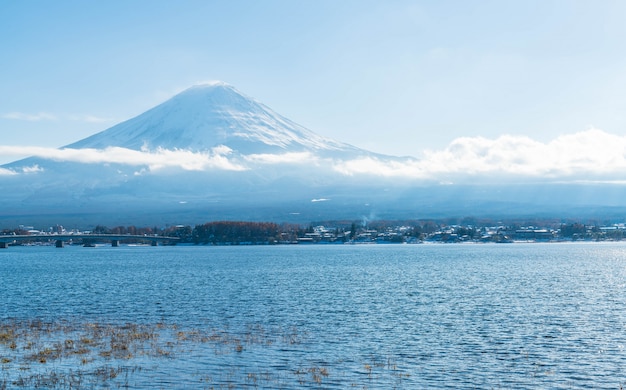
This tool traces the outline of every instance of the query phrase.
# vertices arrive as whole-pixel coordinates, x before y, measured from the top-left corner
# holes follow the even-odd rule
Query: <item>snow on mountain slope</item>
[[[260,103],[244,95],[231,86],[224,83],[219,82],[194,86],[140,115],[92,136],[67,146],[67,148],[90,148],[101,149],[112,146],[117,146],[136,150],[181,149],[196,151],[208,150],[223,145],[241,154],[281,153],[288,152],[330,152],[357,153],[364,152],[353,146],[322,137],[282,116]]]
[[[222,82],[192,87],[142,114],[94,135],[59,149],[45,149],[41,154],[1,166],[8,174],[3,176],[4,195],[0,195],[5,211],[0,220],[22,223],[27,220],[63,221],[70,217],[76,221],[115,221],[119,223],[139,223],[166,219],[170,222],[198,222],[210,215],[214,218],[259,219],[320,218],[320,210],[328,209],[328,215],[334,214],[332,202],[311,203],[311,199],[348,197],[339,207],[344,211],[355,209],[351,201],[356,185],[372,187],[369,178],[349,177],[335,169],[335,162],[365,157],[378,158],[383,156],[317,135]],[[371,198],[372,190],[356,190]],[[369,202],[359,199],[356,204],[361,206]]]

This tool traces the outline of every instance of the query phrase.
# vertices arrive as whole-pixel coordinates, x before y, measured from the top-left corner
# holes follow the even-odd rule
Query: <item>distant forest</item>
[[[99,234],[120,234],[147,235],[154,234],[179,238],[181,243],[207,244],[218,245],[226,244],[237,245],[270,244],[295,241],[299,235],[304,234],[307,230],[297,225],[266,222],[222,221],[217,221],[197,225],[193,228],[189,226],[176,226],[163,229],[153,228],[118,227],[110,228],[100,225],[95,227],[91,232]]]

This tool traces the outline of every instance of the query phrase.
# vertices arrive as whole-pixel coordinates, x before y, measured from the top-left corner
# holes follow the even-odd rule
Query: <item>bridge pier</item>
[[[56,240],[55,245],[56,248],[63,248],[64,246],[64,241],[60,240]]]
[[[151,246],[158,246],[158,242],[156,240],[152,240],[151,242]]]
[[[113,239],[112,241],[111,239],[111,246],[114,247],[119,247],[119,240],[117,240]]]
[[[10,243],[4,242],[0,242],[0,249],[4,249],[8,248],[9,244]]]

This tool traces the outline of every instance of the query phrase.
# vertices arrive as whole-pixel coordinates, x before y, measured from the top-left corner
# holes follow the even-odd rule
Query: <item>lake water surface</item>
[[[11,247],[0,252],[0,389],[44,384],[49,387],[201,388],[586,388],[619,389],[626,381],[626,243],[566,243],[562,244],[366,245],[212,247],[206,246],[146,247]],[[119,347],[124,334],[129,344]]]

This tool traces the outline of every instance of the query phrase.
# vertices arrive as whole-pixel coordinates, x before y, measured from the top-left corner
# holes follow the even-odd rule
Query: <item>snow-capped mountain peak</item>
[[[209,150],[220,145],[224,145],[241,154],[298,152],[360,152],[358,148],[323,137],[276,113],[268,107],[241,93],[231,85],[221,82],[212,82],[193,86],[142,114],[99,133],[67,146],[69,148],[93,148],[100,149],[115,146],[138,150],[142,149],[186,149],[194,151]]]

